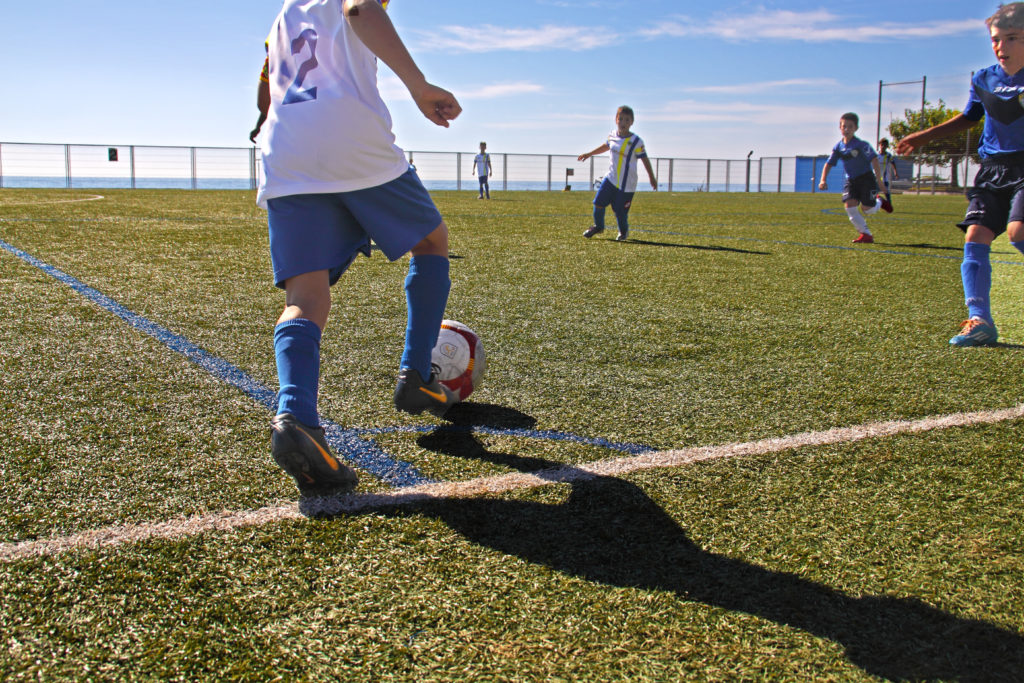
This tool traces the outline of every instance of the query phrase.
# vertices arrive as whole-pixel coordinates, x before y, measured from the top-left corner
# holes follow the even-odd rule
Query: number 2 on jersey
[[[308,45],[310,50],[310,57],[300,64],[295,78],[287,90],[282,103],[286,105],[299,102],[312,101],[316,99],[317,87],[303,88],[303,81],[310,72],[318,66],[316,55],[317,33],[313,28],[307,28],[292,42],[291,49],[292,54],[296,55],[302,52],[304,46]]]

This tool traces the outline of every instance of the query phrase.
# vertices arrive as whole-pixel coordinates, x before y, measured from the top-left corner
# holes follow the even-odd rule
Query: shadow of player
[[[673,592],[682,600],[742,612],[841,644],[849,661],[870,674],[891,680],[1021,681],[1024,670],[1024,636],[984,621],[958,617],[916,599],[881,595],[853,596],[813,581],[705,550],[692,541],[682,527],[634,484],[612,477],[579,472],[579,477],[568,477],[572,492],[560,505],[497,499],[438,499],[382,510],[394,516],[426,515],[440,520],[472,542],[586,580],[611,586]],[[442,427],[419,438],[420,446],[458,458],[474,459],[543,476],[546,471],[560,470],[559,481],[565,480],[565,465],[547,460],[487,450],[469,429],[474,425],[508,428],[533,426],[533,420],[519,412],[492,406],[464,404],[451,409],[452,428]]]

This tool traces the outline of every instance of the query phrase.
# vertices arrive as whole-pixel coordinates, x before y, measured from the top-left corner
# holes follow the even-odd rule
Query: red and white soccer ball
[[[432,360],[433,370],[443,384],[456,394],[460,401],[466,399],[481,383],[486,367],[486,360],[483,345],[478,335],[466,325],[453,320],[443,320],[437,343],[432,352]]]

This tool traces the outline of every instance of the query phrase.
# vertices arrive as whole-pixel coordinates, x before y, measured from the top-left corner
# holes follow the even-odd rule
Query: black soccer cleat
[[[351,492],[359,482],[355,471],[337,460],[326,441],[323,428],[311,428],[301,423],[291,413],[283,413],[275,416],[271,421],[271,441],[272,457],[279,466],[294,479],[302,496],[323,496]]]
[[[442,417],[452,405],[458,402],[458,396],[446,387],[437,379],[436,374],[432,373],[428,382],[424,382],[419,372],[410,368],[402,368],[399,373],[398,381],[394,394],[394,403],[397,410],[417,415],[425,410],[438,417]]]

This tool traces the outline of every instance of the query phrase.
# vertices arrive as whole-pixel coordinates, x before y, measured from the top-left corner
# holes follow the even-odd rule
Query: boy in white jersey
[[[611,133],[604,144],[588,153],[581,154],[577,160],[582,162],[595,155],[610,151],[610,169],[595,195],[593,215],[594,224],[582,234],[588,238],[605,230],[605,210],[610,204],[617,219],[618,231],[617,241],[626,241],[629,232],[628,215],[638,180],[637,159],[642,160],[653,190],[657,191],[657,182],[642,139],[630,130],[635,119],[633,110],[627,106],[620,106],[615,114],[616,130]]]
[[[275,326],[275,352],[279,379],[278,412],[271,422],[271,444],[274,460],[294,479],[303,495],[323,495],[351,490],[356,484],[356,473],[338,462],[326,442],[317,411],[320,339],[331,307],[330,289],[359,252],[369,255],[371,238],[390,261],[412,252],[406,282],[408,324],[394,401],[397,409],[415,414],[426,410],[440,416],[456,399],[431,373],[430,354],[436,342],[450,287],[447,227],[402,150],[394,144],[390,117],[376,84],[376,58],[380,57],[403,82],[425,117],[445,128],[462,110],[452,93],[428,83],[402,43],[385,11],[388,0],[285,0],[268,39],[267,87],[270,97],[266,128],[261,139],[263,171],[257,202],[268,211],[271,256],[275,284],[286,291],[285,307]]]
[[[884,183],[884,191],[886,199],[891,205],[891,181],[899,178],[895,162],[895,157],[889,150],[890,141],[886,138],[882,138],[878,143],[878,150],[877,150],[879,162],[882,169],[882,175]]]
[[[474,157],[474,169],[478,176],[479,184],[479,194],[478,199],[489,199],[489,177],[492,173],[492,169],[490,157],[486,150],[487,147],[486,142],[480,142],[480,153]]]

